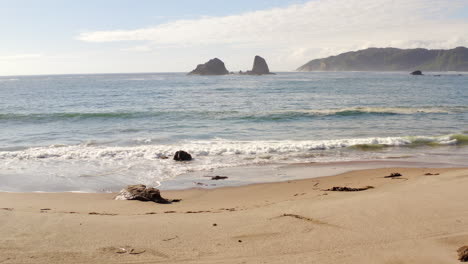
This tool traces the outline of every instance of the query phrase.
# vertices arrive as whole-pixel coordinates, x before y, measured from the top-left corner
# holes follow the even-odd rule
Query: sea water
[[[163,73],[0,77],[0,191],[83,191],[88,192],[115,191],[127,184],[143,183],[164,188],[187,173],[202,173],[218,168],[311,162],[321,163],[326,162],[400,159],[438,162],[447,166],[468,166],[468,74],[448,73],[412,77],[409,73],[316,72],[312,73],[281,73],[263,76],[230,75],[224,76],[188,76],[183,73]],[[187,150],[195,159],[190,162],[177,162],[170,159],[176,150]],[[255,182],[255,175],[249,175],[245,182]],[[274,182],[276,176],[272,175],[268,179]],[[183,176],[189,182],[191,177]]]

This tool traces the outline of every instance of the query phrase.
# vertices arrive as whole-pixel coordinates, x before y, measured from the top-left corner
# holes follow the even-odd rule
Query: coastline
[[[468,175],[468,168],[413,168],[389,167],[354,170],[333,176],[209,189],[195,188],[162,192],[163,197],[183,200],[179,203],[167,205],[134,201],[114,201],[115,193],[0,193],[0,263],[128,263],[283,263],[287,261],[295,263],[421,263],[455,263],[457,249],[468,243],[468,214],[466,210]],[[363,187],[371,185],[375,188],[358,192],[329,192],[324,190],[334,186]],[[316,168],[307,163],[288,167],[291,174],[315,172]],[[382,178],[393,172],[401,172],[403,179]],[[423,175],[427,173],[440,175]]]

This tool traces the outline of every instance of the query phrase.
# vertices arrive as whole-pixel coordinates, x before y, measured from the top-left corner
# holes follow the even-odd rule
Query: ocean
[[[345,72],[320,72],[306,73],[292,72],[263,76],[230,75],[226,76],[188,76],[183,73],[108,74],[94,75],[14,76],[0,77],[0,191],[41,192],[71,191],[82,192],[114,192],[129,184],[141,183],[166,189],[186,188],[195,181],[190,175],[208,175],[215,169],[302,163],[322,164],[347,161],[379,161],[424,162],[433,166],[468,166],[468,74],[444,73],[440,75],[411,76],[407,73]],[[274,174],[256,178],[254,173],[236,179],[236,184],[281,180],[285,180]],[[176,162],[171,159],[176,150],[187,150],[195,159],[190,162]]]

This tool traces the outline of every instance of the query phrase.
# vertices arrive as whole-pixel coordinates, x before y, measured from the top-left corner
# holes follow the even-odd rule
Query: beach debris
[[[118,214],[108,213],[101,213],[95,212],[91,212],[87,214],[92,215],[100,215],[111,216],[115,216]]]
[[[169,204],[173,202],[179,202],[181,199],[175,199],[171,200],[163,198],[160,194],[160,192],[157,188],[149,187],[145,185],[140,184],[138,185],[130,185],[126,188],[121,190],[119,194],[115,198],[115,200],[131,200],[148,201],[152,201],[158,203],[165,204]]]
[[[218,225],[215,223],[213,223],[213,226],[216,227]]]
[[[198,211],[188,211],[184,212],[187,214],[191,214],[204,213],[208,213],[212,211],[206,210],[200,210]]]
[[[178,238],[178,236],[176,236],[174,237],[161,240],[165,242],[169,241],[174,240]]]
[[[438,173],[425,173],[424,175],[428,176],[435,175],[441,175]]]
[[[242,240],[238,240],[239,244],[240,243],[244,242]]]
[[[176,152],[173,158],[176,161],[188,161],[192,160],[192,157],[190,153],[189,155],[189,153],[182,150]]]
[[[12,211],[15,209],[13,208],[0,208],[1,210]]]
[[[44,208],[39,210],[43,211],[47,211],[52,209],[49,208]]]
[[[468,262],[468,246],[462,246],[464,247],[460,247],[457,251],[458,255],[458,260],[460,260],[462,262]]]
[[[129,253],[130,254],[134,255],[141,254],[146,252],[146,250],[139,250],[132,248]]]
[[[134,248],[127,247],[129,248],[120,247],[122,248],[117,248],[115,249],[115,253],[120,254],[124,254],[128,253],[129,254],[136,255],[141,254],[146,252],[147,251],[143,249],[139,250]]]
[[[393,178],[400,177],[403,175],[397,172],[396,173],[392,173],[389,175],[383,177],[386,178]]]
[[[157,157],[160,159],[169,159],[169,157],[164,155],[162,155]]]
[[[128,251],[124,248],[118,248],[115,253],[122,254],[128,253],[126,252]]]
[[[284,214],[277,217],[271,218],[270,220],[277,218],[288,217],[306,221],[313,223],[313,224],[322,225],[333,227],[340,227],[338,226],[312,218],[296,214],[284,213]]]
[[[222,208],[219,210],[232,211],[236,211],[236,209],[234,208]]]
[[[326,191],[332,191],[347,192],[351,192],[362,191],[375,188],[372,186],[368,186],[360,188],[344,187],[338,187],[336,186],[329,189],[323,190]]]
[[[212,181],[213,180],[224,180],[229,178],[226,176],[221,176],[217,175],[215,176],[204,176],[206,177],[210,177]]]

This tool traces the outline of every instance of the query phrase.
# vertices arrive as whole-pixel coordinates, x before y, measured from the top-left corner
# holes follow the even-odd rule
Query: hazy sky
[[[468,46],[468,0],[267,0],[239,0],[231,1],[209,0],[79,0],[0,0],[0,75],[135,72],[183,72],[192,70],[198,64],[215,57],[222,59],[230,71],[251,69],[254,55],[264,56],[274,71],[293,70],[312,59],[369,47],[432,48],[453,48],[457,46]]]

